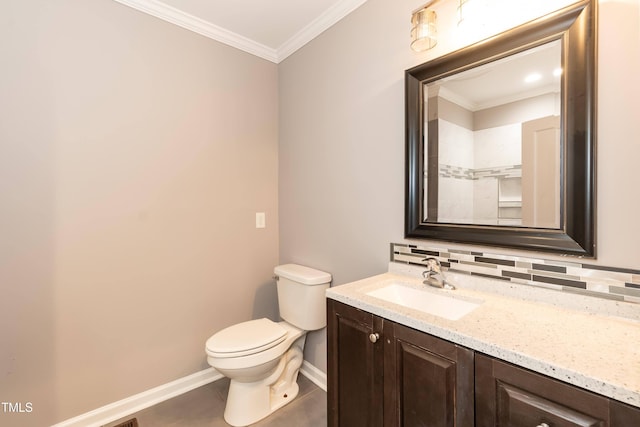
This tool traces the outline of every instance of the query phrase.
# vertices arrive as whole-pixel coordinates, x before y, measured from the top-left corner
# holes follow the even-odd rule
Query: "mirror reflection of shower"
[[[438,189],[437,199],[432,195],[424,194],[426,222],[560,228],[560,119],[561,97],[560,90],[561,68],[560,41],[555,41],[518,54],[435,81],[424,85],[426,144],[437,144],[437,150],[425,149],[425,192],[429,177],[437,173]],[[427,158],[437,151],[437,161]],[[437,205],[437,215],[432,209]]]

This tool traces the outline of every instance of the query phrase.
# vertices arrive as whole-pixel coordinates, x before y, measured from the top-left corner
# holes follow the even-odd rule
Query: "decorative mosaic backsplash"
[[[452,178],[472,180],[477,180],[485,178],[505,178],[522,177],[522,165],[499,166],[486,168],[480,168],[474,169],[444,164],[439,164],[439,176]],[[428,173],[425,170],[425,175]]]
[[[422,260],[427,257],[435,257],[448,271],[485,277],[502,281],[537,286],[615,300],[640,303],[640,270],[623,269],[596,265],[584,264],[578,262],[549,260],[519,256],[501,255],[481,252],[391,243],[391,261],[416,265],[426,265]]]

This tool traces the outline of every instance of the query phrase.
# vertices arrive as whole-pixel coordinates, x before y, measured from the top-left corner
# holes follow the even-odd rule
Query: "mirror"
[[[405,71],[406,109],[406,173],[405,238],[422,238],[556,252],[595,257],[595,9],[597,1],[581,1],[569,7],[489,39]]]
[[[428,191],[423,199],[423,222],[560,228],[560,167],[561,47],[559,39],[495,61],[423,84],[423,127],[428,145],[434,148],[431,153],[425,149],[424,170],[424,188],[428,190],[432,180],[434,191]],[[428,164],[430,154],[434,159],[433,165]]]

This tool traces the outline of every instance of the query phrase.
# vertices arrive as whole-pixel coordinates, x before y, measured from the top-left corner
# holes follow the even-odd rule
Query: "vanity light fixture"
[[[458,0],[457,14],[458,20],[458,26],[464,25],[463,24],[463,22],[467,16],[466,10],[464,10],[465,6],[468,2],[470,0]]]
[[[538,81],[542,79],[542,75],[538,73],[530,73],[532,74],[527,75],[524,80],[527,83],[532,83]]]
[[[437,43],[437,34],[436,21],[437,17],[435,11],[428,9],[431,6],[438,2],[440,0],[431,0],[419,8],[412,12],[411,23],[411,48],[417,52],[428,50],[434,47]]]
[[[485,28],[487,24],[486,19],[486,11],[488,7],[487,2],[482,0],[458,0],[457,13],[457,24],[459,28],[467,28],[472,32],[476,30]]]

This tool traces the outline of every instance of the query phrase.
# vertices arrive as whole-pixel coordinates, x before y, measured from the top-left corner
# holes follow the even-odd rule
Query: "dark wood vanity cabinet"
[[[328,352],[328,427],[335,427],[471,427],[640,427],[640,409],[622,403],[471,350],[393,322],[328,298],[327,302]]]
[[[474,425],[474,400],[473,396],[474,352],[468,349],[329,299],[328,304],[328,424],[332,427],[420,426],[441,427],[470,427]]]
[[[383,386],[384,352],[381,338],[384,319],[335,301],[327,299],[328,368],[328,425],[336,427],[383,427]]]
[[[635,408],[562,382],[481,354],[476,354],[475,362],[476,414],[476,427],[494,427],[498,426],[523,427],[640,427],[640,409]]]

